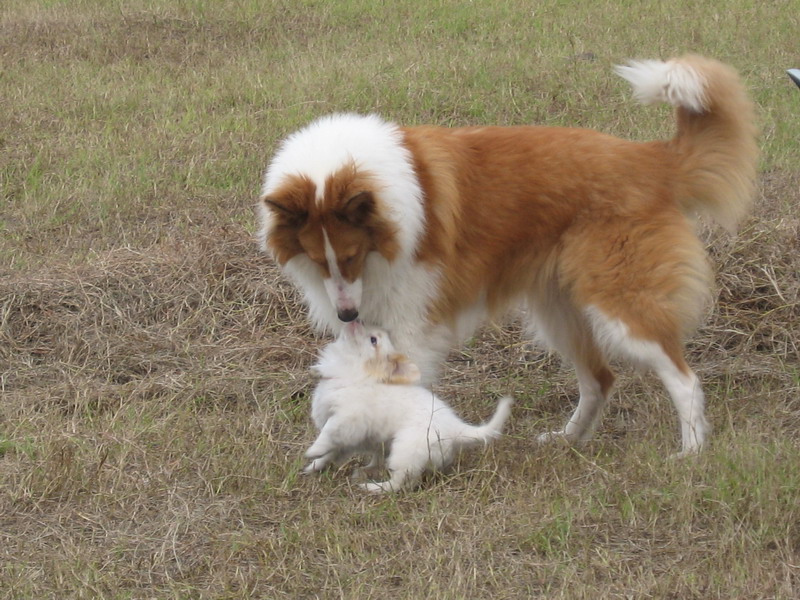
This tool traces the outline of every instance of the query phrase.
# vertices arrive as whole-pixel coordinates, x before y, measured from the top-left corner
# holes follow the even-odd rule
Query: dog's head
[[[264,242],[281,266],[298,256],[313,263],[324,283],[325,289],[340,321],[349,322],[358,318],[363,286],[362,278],[367,256],[371,252],[378,252],[388,260],[393,260],[397,251],[397,243],[393,234],[394,228],[382,214],[379,200],[370,177],[359,172],[352,164],[327,177],[323,190],[319,189],[310,179],[299,176],[288,177],[280,188],[261,198],[262,214],[268,223]]]
[[[425,227],[423,196],[412,155],[404,144],[404,134],[397,126],[374,115],[335,114],[317,120],[287,137],[281,144],[267,169],[257,209],[260,220],[259,238],[263,250],[268,251],[282,267],[300,277],[300,285],[312,290],[316,302],[320,280],[339,320],[347,323],[358,318],[362,305],[362,290],[367,285],[371,266],[412,256]]]
[[[357,321],[352,321],[343,328],[336,341],[325,348],[315,369],[324,377],[361,379],[382,383],[401,385],[412,385],[420,380],[420,369],[404,355],[396,351],[387,332],[378,328],[365,326]]]

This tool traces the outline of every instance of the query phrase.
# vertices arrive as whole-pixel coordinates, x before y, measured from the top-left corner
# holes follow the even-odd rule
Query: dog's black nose
[[[339,311],[338,312],[338,318],[343,322],[350,322],[355,320],[358,316],[358,311],[355,309],[344,309]]]

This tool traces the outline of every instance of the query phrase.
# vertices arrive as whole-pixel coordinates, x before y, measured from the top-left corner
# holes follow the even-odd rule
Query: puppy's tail
[[[500,436],[504,425],[510,414],[513,403],[513,398],[509,396],[505,396],[499,401],[495,413],[488,422],[478,426],[470,426],[468,430],[464,431],[460,437],[460,441],[461,445],[466,446],[474,445],[478,443],[482,443],[486,444]]]
[[[729,231],[733,231],[750,208],[754,191],[759,150],[756,143],[757,131],[754,108],[737,73],[731,68],[715,60],[693,55],[688,55],[668,61],[632,61],[615,69],[616,73],[631,83],[636,98],[643,103],[666,102],[676,107],[678,132],[667,145],[678,159],[678,198],[685,213],[704,213]]]

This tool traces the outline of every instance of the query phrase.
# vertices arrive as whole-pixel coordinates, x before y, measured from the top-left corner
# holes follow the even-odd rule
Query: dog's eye
[[[373,346],[377,346],[378,340],[376,336],[371,336],[370,338],[370,342]]]

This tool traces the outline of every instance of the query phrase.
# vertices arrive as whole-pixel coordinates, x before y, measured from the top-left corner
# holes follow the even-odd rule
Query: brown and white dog
[[[676,107],[677,133],[671,140],[638,143],[583,129],[542,127],[401,127],[375,116],[340,114],[321,118],[285,139],[267,169],[260,203],[260,242],[301,290],[316,328],[336,332],[354,318],[389,330],[397,348],[422,368],[422,383],[431,383],[450,347],[469,336],[484,319],[522,304],[532,331],[575,365],[580,395],[579,404],[563,430],[541,436],[583,440],[591,435],[615,380],[607,361],[614,356],[654,370],[666,386],[680,417],[683,453],[699,450],[708,432],[702,389],[683,356],[683,341],[700,320],[712,277],[704,249],[694,232],[692,217],[700,213],[733,230],[751,204],[758,155],[753,107],[735,71],[714,60],[691,55],[668,61],[636,61],[616,69],[633,87],[636,98],[646,103],[665,101]]]

